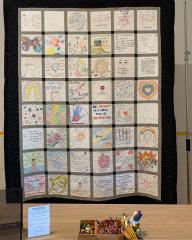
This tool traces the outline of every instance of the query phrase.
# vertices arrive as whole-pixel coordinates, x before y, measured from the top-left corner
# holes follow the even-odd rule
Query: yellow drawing
[[[24,87],[23,92],[24,94],[23,95],[24,101],[28,101],[32,99],[35,101],[41,101],[41,97],[42,95],[40,91],[41,90],[40,88],[40,84],[37,82],[27,82]]]
[[[97,128],[99,129],[94,129],[93,134],[93,145],[96,147],[102,146],[108,148],[108,147],[112,147],[112,130],[111,128],[103,129]]]
[[[50,177],[49,180],[51,186],[50,187],[49,191],[50,193],[54,193],[56,192],[61,194],[65,192],[66,190],[67,185],[68,181],[67,177],[65,176],[55,176],[57,177],[53,176],[55,177]]]

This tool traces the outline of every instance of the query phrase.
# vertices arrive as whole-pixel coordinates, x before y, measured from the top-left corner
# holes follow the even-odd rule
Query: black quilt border
[[[5,41],[5,59],[4,74],[5,78],[4,95],[4,109],[5,113],[4,128],[5,135],[4,138],[5,162],[6,188],[21,188],[19,146],[19,126],[18,91],[18,8],[46,8],[84,8],[117,7],[161,7],[161,32],[162,66],[162,97],[162,145],[161,182],[161,201],[155,200],[148,197],[136,196],[126,197],[103,202],[95,202],[98,203],[110,203],[123,204],[127,203],[144,204],[177,204],[177,164],[176,141],[176,126],[174,112],[174,98],[173,96],[175,67],[174,62],[174,32],[175,10],[175,5],[174,0],[96,0],[92,1],[82,0],[72,0],[68,1],[60,0],[4,0]],[[88,201],[50,198],[46,199],[41,199],[26,201],[29,202],[43,202],[72,203],[96,203]]]

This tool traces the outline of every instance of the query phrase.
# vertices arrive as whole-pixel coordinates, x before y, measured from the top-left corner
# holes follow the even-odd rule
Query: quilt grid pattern
[[[161,199],[161,91],[161,59],[160,36],[160,8],[141,8],[70,9],[19,9],[19,81],[20,111],[20,150],[22,180],[24,191],[24,199],[43,197],[56,197],[87,200],[105,200],[134,195],[148,196],[157,199]]]

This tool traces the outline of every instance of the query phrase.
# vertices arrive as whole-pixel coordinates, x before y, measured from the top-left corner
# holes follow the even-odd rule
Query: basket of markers
[[[128,216],[124,213],[122,219],[123,233],[126,239],[129,240],[144,240],[143,232],[140,226],[140,222],[142,215],[141,211],[135,211],[129,220]]]
[[[140,227],[140,220],[142,216],[141,210],[137,212],[134,212],[133,217],[132,215],[130,220],[126,214],[121,215],[119,218],[110,218],[99,220],[82,220],[80,224],[80,232],[78,238],[78,240],[123,240],[140,240],[138,239],[144,240],[142,231]]]

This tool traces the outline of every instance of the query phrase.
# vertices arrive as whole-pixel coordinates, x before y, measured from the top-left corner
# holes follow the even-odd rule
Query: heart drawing
[[[149,99],[153,98],[156,94],[158,90],[158,85],[156,81],[141,81],[139,85],[139,92],[142,97],[146,99]]]

